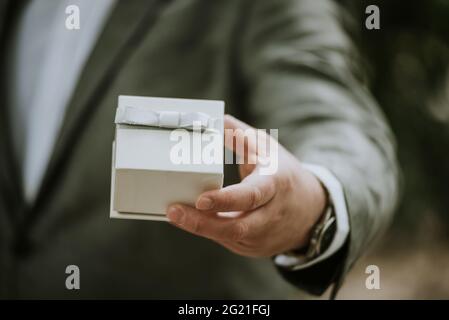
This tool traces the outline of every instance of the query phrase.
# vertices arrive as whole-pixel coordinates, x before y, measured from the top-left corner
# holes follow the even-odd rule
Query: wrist
[[[304,186],[303,189],[308,190],[308,194],[309,204],[307,208],[302,212],[306,212],[308,217],[309,217],[307,225],[305,240],[302,241],[302,245],[295,247],[298,249],[306,248],[309,246],[313,233],[317,226],[325,217],[327,210],[330,205],[329,195],[325,187],[317,177],[307,170],[303,168],[303,173],[301,179]]]
[[[330,214],[327,218],[322,220],[313,227],[312,230],[321,230],[321,232],[312,232],[311,236],[312,240],[307,242],[308,247],[302,246],[303,250],[292,250],[275,256],[275,264],[281,267],[292,270],[299,270],[308,268],[328,258],[342,248],[349,234],[349,217],[342,186],[338,180],[331,171],[322,166],[308,163],[302,163],[303,168],[315,176],[321,182],[328,197],[326,208],[325,212]],[[311,257],[308,253],[313,251],[312,247],[317,247],[313,244],[318,244],[319,254]],[[315,237],[318,241],[313,240],[315,234],[321,237]]]

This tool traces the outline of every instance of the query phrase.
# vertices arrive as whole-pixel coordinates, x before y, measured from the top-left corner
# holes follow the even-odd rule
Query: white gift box
[[[110,218],[156,220],[167,220],[165,215],[167,207],[171,204],[178,203],[193,205],[200,194],[208,190],[221,188],[223,183],[223,125],[224,101],[177,99],[130,96],[119,96],[116,118],[116,132],[112,155],[111,200]]]

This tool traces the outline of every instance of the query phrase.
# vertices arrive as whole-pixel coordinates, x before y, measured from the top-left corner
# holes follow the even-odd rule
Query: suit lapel
[[[66,112],[65,119],[41,187],[31,211],[36,212],[40,211],[59,183],[59,177],[64,170],[67,162],[78,140],[77,135],[82,131],[100,103],[111,84],[124,64],[157,19],[159,12],[171,1],[163,0],[129,0],[127,1],[118,1],[83,71]]]
[[[23,196],[21,182],[21,176],[15,159],[8,114],[8,104],[6,93],[8,89],[7,85],[8,81],[5,70],[7,51],[7,45],[11,30],[22,7],[25,5],[26,1],[5,0],[0,2],[0,46],[2,49],[0,52],[0,71],[3,76],[0,79],[0,209],[4,208],[9,217],[9,221],[13,223],[19,219],[23,211]]]

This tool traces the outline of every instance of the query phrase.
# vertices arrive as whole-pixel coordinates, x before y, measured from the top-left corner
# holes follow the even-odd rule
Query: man
[[[349,268],[388,221],[397,198],[397,170],[391,133],[371,97],[351,72],[352,47],[338,22],[338,8],[329,0],[242,0],[66,1],[35,0],[23,2],[3,1],[1,11],[2,45],[1,164],[0,237],[0,289],[3,297],[24,298],[124,298],[287,298],[298,288],[320,295],[332,284],[337,289]],[[166,210],[172,224],[108,220],[111,147],[114,133],[113,119],[119,94],[226,100],[227,112],[236,117],[227,117],[225,125],[233,129],[246,129],[245,121],[258,128],[279,128],[279,169],[274,175],[262,177],[254,167],[243,165],[239,169],[241,183],[234,167],[225,173],[228,187],[201,195],[194,208],[175,204]],[[70,291],[65,288],[66,268],[71,264],[80,268],[81,288]],[[66,7],[75,4],[81,9],[80,29],[65,29]]]

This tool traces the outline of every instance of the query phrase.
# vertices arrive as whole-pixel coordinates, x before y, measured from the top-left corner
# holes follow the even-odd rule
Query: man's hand
[[[242,182],[224,188],[203,193],[196,202],[195,208],[178,204],[173,205],[168,208],[167,215],[171,223],[180,228],[199,236],[203,236],[219,243],[233,252],[246,256],[259,257],[267,257],[294,249],[306,246],[310,237],[312,229],[323,213],[326,206],[327,198],[325,190],[316,177],[302,167],[299,161],[282,146],[278,145],[278,170],[272,175],[260,175],[258,168],[261,165],[247,160],[258,158],[256,143],[237,134],[251,128],[246,124],[228,115],[225,118],[225,128],[235,130],[232,136],[225,134],[225,143],[227,147],[232,148],[236,145],[234,141],[240,139],[244,142],[246,146],[243,154],[237,156],[244,157],[245,163],[238,166]],[[274,139],[266,134],[263,139]]]

